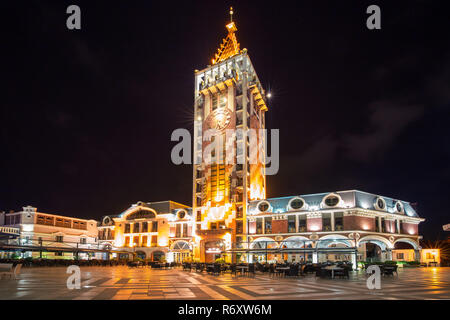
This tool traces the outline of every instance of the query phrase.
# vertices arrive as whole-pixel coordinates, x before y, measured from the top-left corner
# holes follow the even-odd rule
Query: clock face
[[[215,129],[221,131],[228,127],[231,121],[231,116],[232,112],[227,108],[219,108],[210,113],[206,121],[209,128]]]

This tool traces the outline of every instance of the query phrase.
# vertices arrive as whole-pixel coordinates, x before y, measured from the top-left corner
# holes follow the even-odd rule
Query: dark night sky
[[[427,240],[445,236],[441,226],[450,222],[447,205],[450,194],[450,130],[448,124],[450,113],[450,20],[443,1],[297,1],[289,2],[275,1],[265,4],[261,1],[208,2],[138,1],[18,1],[3,8],[6,36],[2,37],[2,66],[1,133],[0,210],[17,210],[26,205],[36,206],[40,211],[95,219],[107,214],[118,214],[134,202],[169,200],[191,204],[191,166],[174,166],[170,160],[171,132],[178,127],[191,128],[194,84],[193,70],[206,67],[226,32],[229,6],[233,4],[241,48],[247,48],[263,85],[274,93],[267,115],[267,128],[280,128],[280,172],[267,180],[269,197],[352,189],[357,189],[418,203],[419,214],[428,220],[421,225],[421,232]],[[82,31],[69,31],[66,27],[66,6],[77,3],[82,9]],[[371,31],[366,28],[366,7],[371,4],[379,4],[382,11],[382,30]]]

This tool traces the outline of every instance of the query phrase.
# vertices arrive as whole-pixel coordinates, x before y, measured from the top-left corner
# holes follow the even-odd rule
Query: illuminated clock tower
[[[231,21],[226,26],[228,34],[221,44],[210,66],[200,71],[195,70],[194,137],[193,193],[194,235],[194,258],[204,262],[212,262],[220,256],[231,262],[243,258],[242,249],[246,249],[247,235],[246,215],[248,201],[266,199],[266,188],[264,160],[265,136],[261,132],[265,127],[266,97],[246,49],[241,50],[236,37],[237,26],[232,19],[232,7],[230,11]],[[257,133],[252,136],[249,132]]]

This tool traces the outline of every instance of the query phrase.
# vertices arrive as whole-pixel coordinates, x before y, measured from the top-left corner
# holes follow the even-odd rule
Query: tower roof
[[[226,26],[228,33],[227,37],[223,40],[215,55],[214,59],[212,59],[212,65],[223,61],[237,54],[239,54],[240,50],[240,45],[237,40],[235,32],[238,30],[235,24],[232,20],[233,10],[231,6],[230,11],[231,21]]]

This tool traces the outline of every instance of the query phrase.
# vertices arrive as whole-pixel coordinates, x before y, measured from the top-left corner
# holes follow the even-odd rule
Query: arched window
[[[190,250],[189,244],[187,242],[183,241],[178,241],[174,243],[173,250],[181,251],[182,250]]]
[[[148,219],[155,218],[156,216],[154,212],[153,211],[145,210],[139,210],[135,212],[130,214],[126,217],[126,220],[130,220],[147,218]]]

